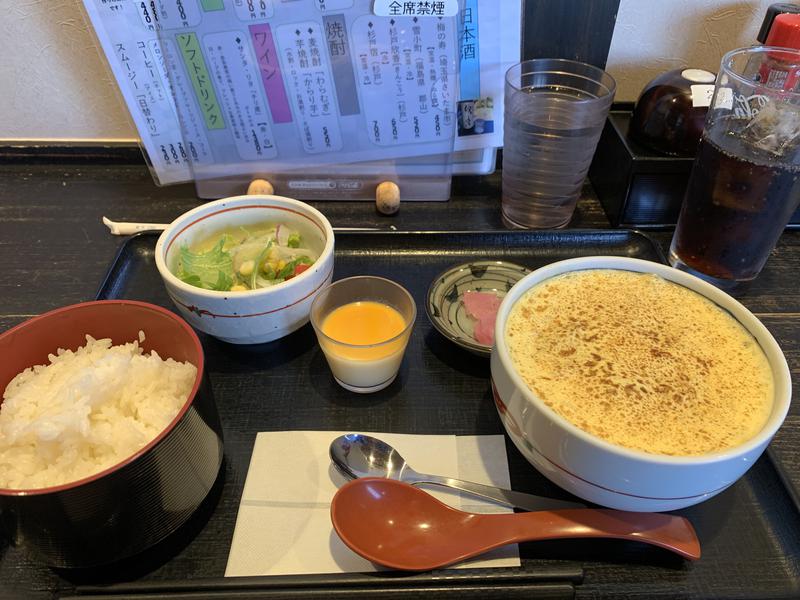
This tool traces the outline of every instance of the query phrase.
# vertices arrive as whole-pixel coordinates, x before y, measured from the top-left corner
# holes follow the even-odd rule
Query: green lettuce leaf
[[[257,283],[258,271],[273,244],[273,240],[270,240],[255,260],[253,272],[251,277],[250,286],[251,289],[256,289]]]
[[[221,238],[212,249],[204,253],[194,253],[189,250],[188,245],[182,245],[180,253],[180,261],[177,276],[186,283],[204,289],[220,291],[229,291],[234,282],[233,263],[231,255],[223,249],[225,240]]]

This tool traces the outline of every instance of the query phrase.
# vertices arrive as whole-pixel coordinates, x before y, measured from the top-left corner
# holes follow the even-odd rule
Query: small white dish
[[[433,326],[443,335],[461,347],[477,355],[488,357],[491,352],[491,346],[478,342],[474,336],[475,320],[467,314],[462,299],[465,292],[470,291],[495,293],[501,300],[517,282],[530,272],[528,268],[514,263],[498,260],[477,260],[452,267],[441,273],[430,284],[425,303],[426,313]]]

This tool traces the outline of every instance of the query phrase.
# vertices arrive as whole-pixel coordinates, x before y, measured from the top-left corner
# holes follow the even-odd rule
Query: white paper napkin
[[[336,490],[347,481],[331,464],[328,453],[330,441],[347,432],[325,431],[288,431],[284,432],[261,432],[257,436],[241,500],[225,575],[238,576],[358,572],[376,571],[381,568],[357,555],[343,544],[333,529],[330,519],[330,502]],[[510,484],[503,436],[418,435],[363,432],[380,438],[396,448],[415,470],[509,488]],[[424,488],[452,506],[474,512],[512,512],[493,503],[432,487]],[[516,545],[502,548],[458,567],[511,567],[521,565]]]

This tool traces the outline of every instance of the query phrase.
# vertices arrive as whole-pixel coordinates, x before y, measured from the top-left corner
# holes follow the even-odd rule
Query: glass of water
[[[616,90],[615,80],[603,70],[585,63],[563,59],[532,59],[520,63],[507,70],[505,82],[504,137],[502,176],[502,212],[505,225],[514,228],[556,228],[565,226],[572,216]]]

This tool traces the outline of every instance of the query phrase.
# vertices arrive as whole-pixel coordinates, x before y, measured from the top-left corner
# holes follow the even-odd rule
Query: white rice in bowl
[[[172,421],[186,401],[195,381],[197,370],[193,364],[178,362],[170,358],[163,360],[155,351],[145,354],[139,343],[145,339],[140,331],[139,340],[113,347],[111,339],[96,340],[87,334],[87,343],[76,351],[58,349],[57,355],[49,355],[50,364],[34,366],[17,375],[7,386],[0,407],[0,489],[33,489],[65,484],[94,474],[125,460],[155,438]]]

